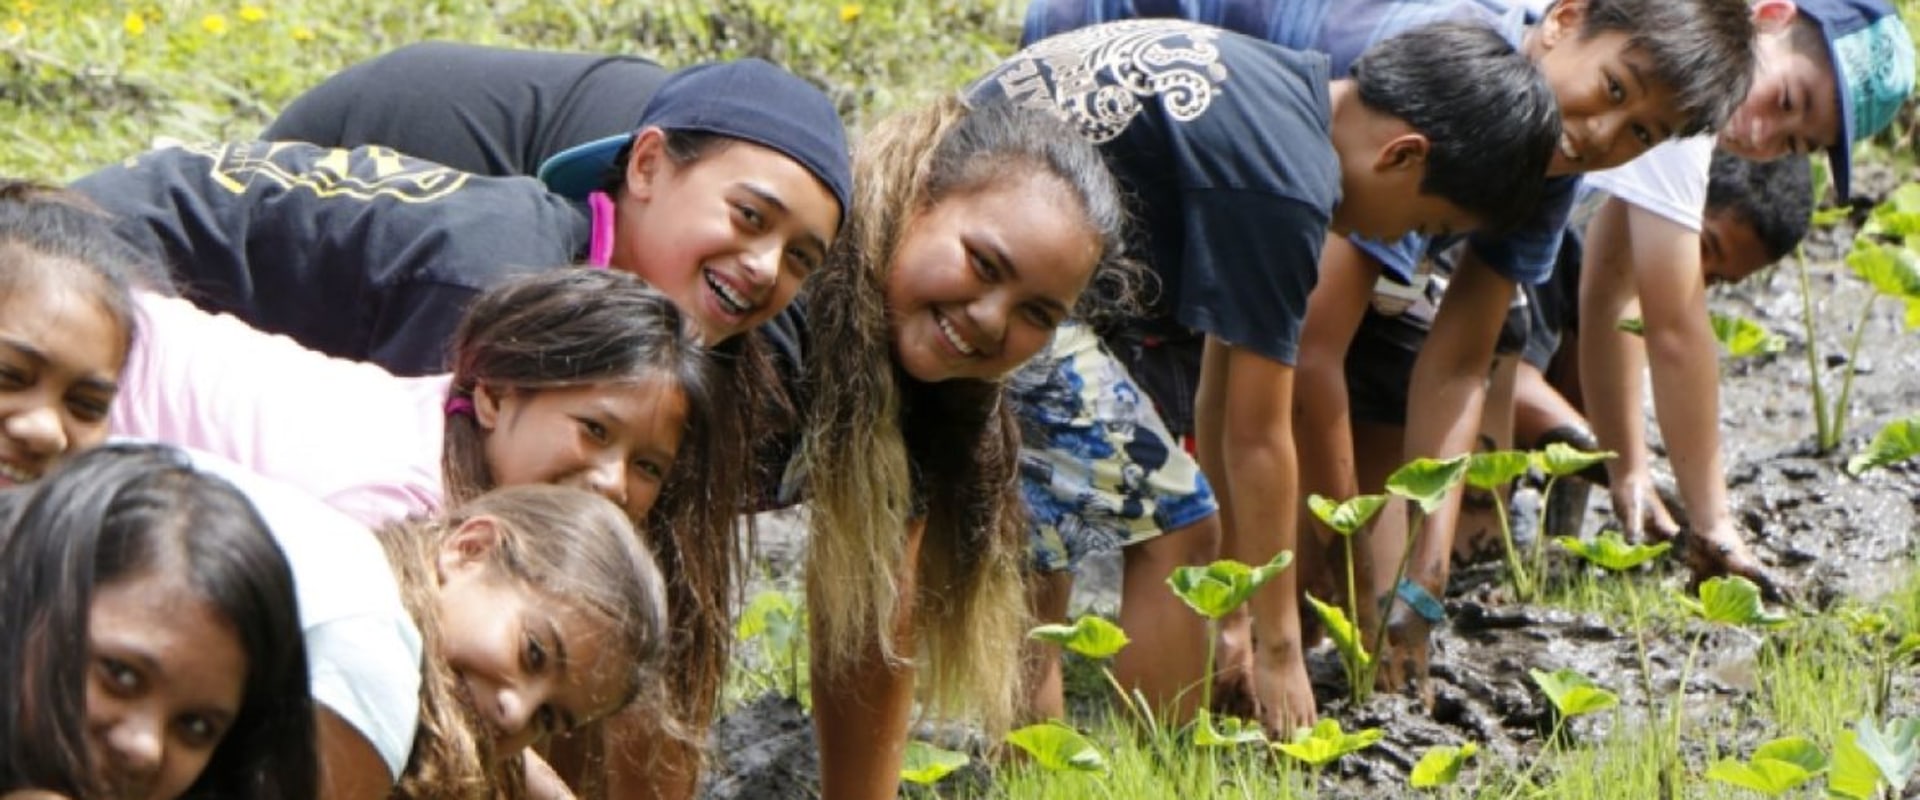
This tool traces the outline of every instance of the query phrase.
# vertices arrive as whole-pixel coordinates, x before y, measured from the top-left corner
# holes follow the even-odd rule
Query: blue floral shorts
[[[1051,345],[1012,377],[1009,389],[1021,426],[1020,478],[1031,518],[1031,564],[1043,573],[1070,570],[1087,555],[1131,545],[1198,522],[1218,512],[1217,502],[1197,463],[1168,432],[1151,401],[1094,332],[1080,324],[1067,324],[1059,328]]]

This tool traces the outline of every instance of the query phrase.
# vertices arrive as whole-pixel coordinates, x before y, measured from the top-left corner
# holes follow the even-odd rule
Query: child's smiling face
[[[689,418],[686,397],[677,384],[665,377],[655,376],[640,380],[546,389],[498,391],[482,385],[474,394],[475,420],[485,433],[485,456],[496,486],[551,484],[580,488],[610,499],[636,521],[644,518],[653,506],[677,454]]]
[[[1660,79],[1648,55],[1631,46],[1627,34],[1610,30],[1584,38],[1580,33],[1584,5],[1565,1],[1553,8],[1530,35],[1526,48],[1554,92],[1561,113],[1563,133],[1548,169],[1549,175],[1567,175],[1610,168],[1624,164],[1672,135],[1686,125],[1687,117],[1677,105],[1675,90]]]
[[[108,410],[117,391],[117,376],[126,358],[126,331],[101,303],[56,278],[22,277],[0,300],[0,487],[33,481],[66,455],[98,445],[106,439]],[[51,269],[79,269],[69,264]]]
[[[1792,5],[1773,0],[1764,0],[1754,7],[1762,30],[1756,41],[1756,69],[1751,89],[1718,135],[1722,148],[1749,160],[1766,161],[1792,153],[1805,153],[1835,145],[1840,137],[1840,107],[1832,65],[1825,47],[1795,48],[1795,27],[1814,24],[1810,21],[1798,21]]]

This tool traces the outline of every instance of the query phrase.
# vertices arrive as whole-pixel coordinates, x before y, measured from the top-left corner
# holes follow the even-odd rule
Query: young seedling
[[[751,671],[747,673],[755,684],[757,692],[773,690],[790,699],[805,701],[811,696],[802,680],[807,673],[804,654],[806,624],[803,611],[788,593],[768,588],[756,594],[743,611],[736,629],[736,638],[743,642],[757,642],[770,677],[762,677]]]
[[[1502,490],[1511,482],[1527,472],[1532,459],[1529,453],[1517,451],[1494,451],[1470,454],[1465,480],[1468,485],[1487,493],[1493,498],[1508,567],[1519,599],[1525,602],[1534,598],[1535,587],[1522,563],[1512,537],[1511,528]]]
[[[1710,312],[1709,318],[1713,333],[1730,358],[1738,359],[1778,353],[1785,349],[1785,338],[1773,333],[1759,323],[1738,315]],[[1645,336],[1644,322],[1641,318],[1630,317],[1621,319],[1616,325],[1616,329],[1633,335]]]
[[[1822,379],[1822,360],[1819,354],[1817,326],[1811,287],[1809,262],[1802,246],[1796,246],[1803,330],[1805,336],[1813,416],[1816,422],[1818,443],[1829,440],[1829,408]],[[1811,225],[1817,228],[1831,228],[1846,220],[1851,209],[1843,206],[1817,210],[1812,214]]]
[[[1857,742],[1857,733],[1851,729],[1838,733],[1832,756],[1827,783],[1828,796],[1845,800],[1876,800],[1881,796],[1880,789],[1883,779],[1880,769],[1871,757],[1867,755]],[[1871,720],[1862,718],[1860,725],[1872,726]]]
[[[1562,442],[1553,442],[1541,450],[1532,452],[1533,466],[1548,477],[1542,495],[1541,509],[1550,509],[1554,491],[1561,479],[1578,474],[1593,466],[1618,456],[1614,451],[1589,452],[1580,450]],[[1547,536],[1536,536],[1530,560],[1536,575],[1545,573],[1545,551],[1544,543]]]
[[[1840,609],[1835,615],[1856,638],[1854,642],[1860,655],[1872,663],[1875,677],[1873,700],[1874,715],[1884,715],[1891,696],[1895,671],[1920,651],[1920,633],[1902,631],[1888,613],[1856,606],[1848,606]]]
[[[1357,628],[1359,599],[1355,583],[1356,567],[1353,548],[1353,536],[1369,522],[1385,504],[1387,496],[1378,494],[1361,495],[1339,503],[1315,493],[1308,498],[1308,507],[1320,521],[1341,537],[1345,553],[1347,612],[1307,597],[1338,646],[1349,679],[1352,698],[1356,704],[1364,702],[1371,689],[1371,680],[1363,680],[1370,674],[1372,658],[1361,642]]]
[[[1844,438],[1857,354],[1876,300],[1883,296],[1898,299],[1905,305],[1905,321],[1908,328],[1920,327],[1920,247],[1920,185],[1908,184],[1895,191],[1886,202],[1875,208],[1866,226],[1857,235],[1845,260],[1851,271],[1870,285],[1874,293],[1863,304],[1848,346],[1847,368],[1837,400],[1828,406],[1819,379],[1819,362],[1815,349],[1812,305],[1804,257],[1801,265],[1802,313],[1809,340],[1809,367],[1813,383],[1818,450],[1830,453]]]
[[[1229,716],[1219,717],[1217,728],[1210,709],[1202,708],[1197,712],[1193,742],[1196,746],[1205,748],[1234,747],[1247,744],[1264,743],[1268,740],[1260,723]]]
[[[1649,545],[1627,543],[1616,530],[1603,531],[1592,542],[1571,537],[1559,537],[1556,541],[1562,548],[1591,564],[1611,572],[1620,573],[1633,569],[1668,552],[1672,545],[1666,542]],[[1643,613],[1636,583],[1629,577],[1624,577],[1635,634],[1643,686],[1648,702],[1654,699],[1653,679],[1646,643]]]
[[[919,740],[911,740],[906,745],[901,772],[902,780],[917,785],[931,787],[953,772],[967,765],[971,760],[967,754],[943,749]]]
[[[1272,743],[1273,749],[1308,765],[1312,771],[1315,785],[1324,766],[1344,756],[1370,747],[1383,737],[1383,732],[1375,728],[1360,729],[1349,734],[1343,731],[1338,721],[1332,718],[1322,718],[1310,729],[1297,730],[1292,741]]]
[[[1126,633],[1116,625],[1097,615],[1083,615],[1069,625],[1051,624],[1037,626],[1029,632],[1029,638],[1053,643],[1090,660],[1102,661],[1110,658],[1130,643]],[[1136,719],[1141,719],[1141,708],[1135,704],[1128,692],[1120,685],[1110,667],[1103,664],[1100,671],[1108,683]],[[1152,721],[1148,718],[1142,720],[1150,725]]]
[[[1746,763],[1729,759],[1715,762],[1705,774],[1709,779],[1754,791],[1770,797],[1777,797],[1809,781],[1828,769],[1827,756],[1811,742],[1803,737],[1792,736],[1771,741],[1761,745]]]
[[[1679,597],[1680,604],[1695,616],[1708,622],[1732,627],[1775,628],[1787,623],[1787,618],[1767,611],[1764,606],[1759,588],[1748,579],[1738,576],[1710,578],[1699,585],[1696,598]],[[1709,630],[1703,628],[1693,636],[1679,678],[1677,694],[1669,699],[1670,706],[1669,741],[1677,747],[1669,748],[1667,759],[1661,766],[1668,776],[1680,775],[1677,746],[1682,739],[1684,715],[1682,711],[1687,689],[1698,652]]]
[[[1007,734],[1006,741],[1024,752],[1043,768],[1050,772],[1106,774],[1108,767],[1105,756],[1080,733],[1072,728],[1056,722],[1043,722],[1018,729]]]
[[[1229,559],[1218,560],[1205,567],[1189,566],[1178,567],[1168,577],[1167,584],[1179,598],[1207,621],[1208,651],[1200,708],[1211,708],[1211,688],[1215,665],[1219,620],[1245,602],[1255,591],[1290,565],[1293,557],[1291,551],[1281,551],[1266,565],[1254,567]]]
[[[1866,451],[1854,456],[1847,464],[1848,473],[1857,476],[1871,469],[1879,468],[1902,462],[1920,455],[1920,415],[1915,415],[1888,424],[1875,435]]]
[[[1414,766],[1409,777],[1410,786],[1414,788],[1434,788],[1451,786],[1457,781],[1466,761],[1477,753],[1478,747],[1471,741],[1458,746],[1435,746],[1428,749]]]
[[[1556,712],[1554,723],[1543,747],[1542,757],[1532,760],[1516,782],[1513,797],[1517,796],[1530,786],[1533,772],[1544,759],[1545,751],[1558,746],[1563,729],[1569,720],[1613,708],[1618,705],[1618,695],[1593,683],[1589,678],[1571,669],[1563,668],[1552,672],[1530,669],[1529,675],[1554,707]]]
[[[1901,718],[1892,720],[1883,728],[1875,726],[1870,718],[1863,718],[1856,723],[1853,733],[1854,742],[1860,751],[1875,767],[1880,776],[1895,792],[1909,784],[1920,765],[1920,718]]]
[[[1468,455],[1461,455],[1446,459],[1417,458],[1391,473],[1385,484],[1387,492],[1410,502],[1406,540],[1392,584],[1387,587],[1379,624],[1370,653],[1381,654],[1389,626],[1384,622],[1391,616],[1394,604],[1400,600],[1399,585],[1405,581],[1411,557],[1418,540],[1424,518],[1438,509],[1450,492],[1464,482],[1468,466]],[[1370,670],[1363,681],[1370,686],[1373,682],[1374,676]],[[1377,669],[1377,659],[1372,664]]]

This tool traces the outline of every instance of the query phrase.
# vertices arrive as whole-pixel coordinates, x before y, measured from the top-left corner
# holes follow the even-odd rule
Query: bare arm
[[[815,731],[820,747],[823,798],[889,800],[896,797],[912,705],[915,673],[912,665],[887,661],[876,640],[861,662],[837,673],[823,668],[824,660],[817,646],[810,661]],[[906,545],[899,584],[902,599],[892,632],[898,653],[911,654],[916,651],[912,600],[915,595],[915,567],[924,526],[924,520],[915,522]],[[810,597],[822,588],[809,585]]]
[[[385,800],[393,791],[394,781],[384,760],[370,743],[355,728],[324,706],[315,706],[321,761],[322,785],[321,797],[331,800]]]
[[[1410,381],[1405,450],[1407,458],[1444,458],[1470,453],[1475,449],[1494,351],[1514,288],[1513,282],[1498,275],[1468,247],[1447,288],[1429,334],[1417,356]],[[1460,496],[1457,488],[1440,508],[1425,521],[1410,566],[1410,574],[1436,580],[1437,588],[1444,588]]]
[[[1298,451],[1301,498],[1315,493],[1340,500],[1358,495],[1345,364],[1348,350],[1365,314],[1381,270],[1378,262],[1354,246],[1343,236],[1329,235],[1320,258],[1320,276],[1310,297],[1301,335],[1294,399],[1295,416],[1293,426]]]

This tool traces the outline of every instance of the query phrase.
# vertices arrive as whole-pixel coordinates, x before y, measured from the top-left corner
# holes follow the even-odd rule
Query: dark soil
[[[1904,330],[1900,304],[1886,300],[1875,302],[1857,359],[1849,363],[1844,348],[1872,292],[1837,260],[1852,230],[1817,231],[1809,242],[1820,376],[1832,398],[1848,368],[1856,373],[1844,443],[1833,453],[1817,453],[1797,264],[1791,259],[1739,286],[1715,291],[1714,309],[1753,318],[1788,341],[1783,353],[1724,364],[1722,391],[1723,452],[1734,509],[1757,553],[1806,611],[1820,611],[1847,597],[1868,601],[1912,578],[1920,529],[1920,465],[1910,463],[1853,478],[1843,467],[1886,422],[1920,411],[1920,332]],[[1528,669],[1574,668],[1619,693],[1627,714],[1647,713],[1648,705],[1633,633],[1598,617],[1512,603],[1500,587],[1497,566],[1457,569],[1447,600],[1450,623],[1436,634],[1431,669],[1432,711],[1410,696],[1378,696],[1360,710],[1347,707],[1344,675],[1330,646],[1315,651],[1312,667],[1323,713],[1339,717],[1346,727],[1380,727],[1387,735],[1374,749],[1341,760],[1337,773],[1325,776],[1331,795],[1398,793],[1418,755],[1431,745],[1478,741],[1488,762],[1524,763],[1536,754],[1551,724],[1551,709],[1527,676]],[[1654,692],[1663,698],[1684,690],[1693,736],[1716,736],[1719,752],[1743,751],[1771,736],[1738,701],[1754,692],[1754,661],[1765,645],[1756,633],[1655,625],[1648,642]],[[714,798],[804,798],[817,792],[817,760],[805,716],[794,704],[765,698],[727,715],[715,735],[717,769],[705,795]],[[1087,564],[1077,580],[1076,607],[1110,611],[1117,602],[1117,558]],[[768,525],[762,536],[775,574],[790,574],[797,546],[788,526]],[[1920,680],[1910,673],[1897,678],[1892,714],[1920,714]],[[1887,169],[1858,164],[1855,181],[1869,196],[1889,190],[1896,181]],[[1609,523],[1606,493],[1595,490],[1590,499],[1588,534]],[[1705,630],[1705,638],[1688,685],[1676,688],[1692,636]],[[1522,492],[1515,504],[1518,533],[1528,535],[1537,498]],[[1680,591],[1688,579],[1678,561],[1664,563],[1662,589]],[[1575,740],[1601,737],[1608,714],[1572,725]],[[1076,698],[1078,709],[1098,708],[1098,701]],[[1657,426],[1648,426],[1658,451]]]

